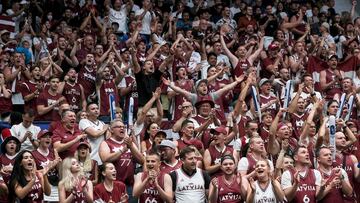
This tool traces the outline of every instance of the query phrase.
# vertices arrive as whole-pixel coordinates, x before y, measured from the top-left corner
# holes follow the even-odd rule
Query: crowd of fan
[[[356,16],[357,1],[353,0],[351,10],[337,14],[334,0],[311,1],[299,0],[137,0],[1,0],[0,5],[0,25],[10,29],[0,29],[0,109],[1,119],[0,202],[135,202],[146,203],[169,202],[304,202],[309,203],[322,202],[353,203],[360,202],[360,145],[358,140],[360,133],[360,17]],[[116,108],[110,108],[113,99]],[[331,125],[335,117],[335,128]]]

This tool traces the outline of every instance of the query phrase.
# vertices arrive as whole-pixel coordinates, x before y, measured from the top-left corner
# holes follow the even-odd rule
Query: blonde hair
[[[75,185],[75,182],[78,177],[80,177],[84,176],[82,168],[80,170],[78,174],[74,176],[74,175],[71,171],[72,161],[73,159],[77,160],[73,157],[66,157],[62,162],[61,169],[60,167],[61,180],[59,183],[59,184],[63,184],[66,191],[72,191]]]
[[[87,150],[88,152],[84,162],[83,162],[82,169],[83,167],[83,172],[86,173],[91,173],[92,169],[92,161],[90,157],[90,151],[88,147]],[[80,163],[82,163],[80,160],[79,154],[79,150],[76,150],[74,155],[76,160]]]

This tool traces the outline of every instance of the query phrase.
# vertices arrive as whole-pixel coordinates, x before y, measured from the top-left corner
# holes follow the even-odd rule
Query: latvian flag
[[[315,84],[314,85],[315,90],[320,91],[321,91],[320,86],[320,72],[323,70],[328,68],[327,62],[315,56],[309,56],[308,60],[307,73],[312,74],[313,78]],[[344,71],[345,78],[346,77],[354,78],[357,65],[360,64],[360,60],[355,56],[350,56],[346,61],[340,62],[338,64],[338,69]]]
[[[8,30],[10,32],[15,32],[15,23],[12,18],[12,17],[1,15],[0,18],[0,31],[3,30]]]

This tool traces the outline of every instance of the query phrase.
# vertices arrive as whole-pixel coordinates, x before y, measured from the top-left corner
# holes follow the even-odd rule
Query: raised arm
[[[263,49],[264,45],[264,37],[261,37],[258,48],[253,54],[248,57],[248,59],[247,59],[250,64],[253,65],[253,63],[257,58],[260,54]]]
[[[282,108],[278,111],[278,112],[273,121],[270,127],[269,133],[269,137],[268,152],[273,155],[278,154],[280,150],[280,144],[277,140],[276,137],[276,133],[279,121],[283,114],[286,110]]]
[[[183,89],[177,86],[172,82],[171,82],[167,79],[163,77],[162,80],[165,85],[167,85],[176,92],[183,95],[187,100],[192,101],[195,96],[196,95]]]
[[[228,48],[225,42],[224,37],[226,33],[225,32],[224,28],[223,27],[225,26],[222,26],[220,30],[220,42],[225,53],[229,58],[230,61],[233,67],[237,67],[235,66],[237,65],[239,60],[238,59]]]
[[[230,83],[231,84],[226,85],[222,88],[218,90],[214,93],[217,97],[221,97],[224,93],[234,88],[234,87],[242,82],[244,78],[244,75],[239,76],[241,77],[236,77],[234,82]]]
[[[146,113],[150,110],[154,103],[157,99],[159,96],[160,98],[161,91],[162,90],[158,87],[153,94],[152,98],[144,105],[136,121],[137,124],[139,125],[143,123],[144,123],[145,117],[146,117]]]

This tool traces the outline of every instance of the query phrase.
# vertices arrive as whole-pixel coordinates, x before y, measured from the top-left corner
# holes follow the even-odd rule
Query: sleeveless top
[[[341,190],[341,184],[340,187],[336,186],[336,188],[332,188],[328,194],[321,200],[320,199],[319,203],[323,203],[332,202],[332,201],[338,203],[344,203],[343,196],[343,194]],[[320,171],[321,174],[323,179],[330,183],[332,179],[336,178],[335,177],[335,174],[332,170],[330,175],[329,175],[324,172]]]
[[[129,148],[126,152],[122,153],[117,161],[113,162],[117,170],[116,180],[119,180],[123,182],[127,185],[133,185],[134,181],[135,162],[134,162],[132,154]],[[117,152],[125,147],[126,145],[125,143],[117,141],[111,138],[106,140],[105,141],[110,149],[110,153],[114,153]]]
[[[311,203],[316,203],[316,184],[315,186],[316,179],[315,174],[313,169],[308,169],[305,175],[305,177],[300,176],[300,180],[299,185],[294,198],[291,202],[294,203],[304,203],[302,202]],[[293,170],[290,170],[290,173],[293,178],[295,173]]]
[[[274,193],[273,186],[270,180],[268,183],[268,184],[265,189],[262,189],[259,185],[258,181],[255,181],[255,188],[256,192],[255,193],[254,202],[261,202],[272,203],[276,203],[277,201],[276,197]]]
[[[243,202],[241,195],[241,187],[237,180],[236,175],[235,177],[230,184],[227,183],[224,176],[220,176],[219,178],[218,176],[218,197],[217,202],[220,203],[238,203]]]
[[[98,93],[99,99],[100,115],[103,116],[108,116],[110,115],[109,111],[110,107],[109,100],[109,96],[110,94],[114,94],[115,100],[115,104],[119,104],[119,100],[120,101],[116,85],[112,80],[108,81],[103,80],[103,82],[100,88]]]
[[[216,149],[215,145],[213,145],[208,148],[211,159],[211,165],[215,165],[215,161],[219,160],[218,161],[219,164],[220,162],[221,157],[225,156],[226,155],[232,155],[233,153],[233,148],[228,146],[224,146],[223,150],[220,152]],[[223,174],[222,170],[220,168],[219,170],[211,174],[211,178],[219,176]]]
[[[337,81],[336,83],[328,88],[325,92],[325,99],[328,100],[333,99],[334,95],[338,93],[339,94],[343,93],[342,92],[340,84]],[[326,69],[325,72],[326,83],[329,83],[335,80],[335,74],[328,69]]]
[[[177,203],[204,203],[206,202],[205,191],[205,180],[202,173],[202,169],[196,168],[196,173],[191,176],[189,176],[184,172],[183,172],[182,168],[180,168],[175,171],[177,178],[177,180],[175,192],[175,198]]]
[[[65,82],[65,83],[62,95],[66,98],[67,101],[70,106],[70,109],[76,113],[82,109],[82,104],[81,91],[80,84],[78,83],[76,83],[73,85],[67,82]]]
[[[140,195],[139,199],[139,203],[146,203],[151,202],[162,203],[164,202],[161,197],[155,185],[155,183],[151,183],[149,182],[145,187],[144,192]],[[162,172],[160,172],[157,178],[160,187],[164,189],[164,175],[166,175]],[[142,175],[141,180],[144,181],[148,175],[145,171]]]

